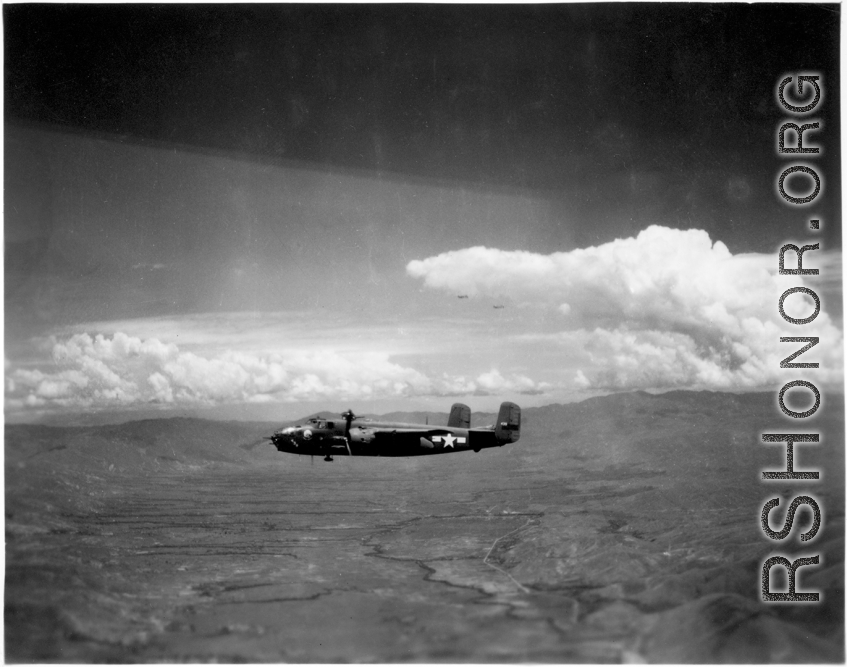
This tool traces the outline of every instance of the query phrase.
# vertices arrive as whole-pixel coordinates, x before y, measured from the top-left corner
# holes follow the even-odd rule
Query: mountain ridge
[[[155,416],[148,413],[137,415],[128,410],[112,412],[110,418],[101,412],[93,413],[80,412],[64,415],[52,415],[44,419],[29,421],[7,421],[6,425],[18,425],[56,427],[93,427],[126,424],[132,422],[189,419],[214,422],[250,424],[295,424],[316,416],[331,416],[339,419],[340,414],[327,410],[321,410],[293,419],[244,419],[218,418],[202,415],[192,415],[163,412],[162,416]],[[770,396],[776,406],[777,391],[758,392],[743,392],[676,389],[664,392],[653,393],[640,390],[593,396],[577,401],[522,408],[524,415],[537,411],[543,411],[557,408],[568,409],[573,406],[609,401],[646,400],[686,400],[698,397],[737,397],[744,402],[763,400]],[[395,419],[399,417],[419,419],[422,424],[427,419],[442,419],[445,425],[450,409],[443,411],[394,411],[380,414],[364,412],[357,416],[385,419]],[[496,418],[497,411],[484,411],[474,412],[471,404],[472,416],[485,415],[489,422]],[[829,392],[830,402],[837,402],[843,405],[843,393]],[[450,399],[445,397],[445,406]],[[515,400],[520,406],[520,397]],[[474,426],[487,425],[473,423]]]

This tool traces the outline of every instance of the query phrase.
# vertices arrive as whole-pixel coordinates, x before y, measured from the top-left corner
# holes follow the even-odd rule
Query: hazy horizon
[[[314,415],[338,415],[351,408],[357,416],[375,417],[400,413],[412,413],[444,416],[446,420],[453,402],[465,402],[470,406],[474,420],[478,414],[496,416],[500,402],[480,402],[471,397],[451,398],[447,403],[401,399],[393,401],[380,401],[378,405],[360,401],[350,401],[342,403],[321,402],[293,403],[272,406],[251,404],[175,409],[169,406],[145,409],[84,411],[60,413],[19,413],[6,415],[6,424],[82,427],[126,424],[131,422],[160,419],[185,418],[227,422],[264,423],[280,425],[291,422],[302,421]],[[593,398],[600,399],[637,394],[646,394],[657,397],[681,393],[729,395],[761,394],[773,399],[775,420],[785,420],[779,410],[776,393],[756,390],[744,391],[680,390],[672,389],[664,391],[635,390],[597,394],[577,398],[571,401],[549,402],[538,400],[519,403],[523,410],[558,408],[581,403]],[[822,405],[833,404],[843,408],[845,396],[844,390],[827,392]]]

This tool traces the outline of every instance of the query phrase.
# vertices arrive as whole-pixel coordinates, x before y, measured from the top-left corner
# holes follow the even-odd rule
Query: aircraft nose
[[[288,427],[277,431],[273,434],[272,441],[276,444],[292,444],[294,440],[293,436],[296,431],[295,427]]]

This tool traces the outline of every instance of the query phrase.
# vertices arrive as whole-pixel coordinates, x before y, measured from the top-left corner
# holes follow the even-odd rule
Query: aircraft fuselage
[[[470,450],[477,452],[486,448],[497,447],[517,441],[520,437],[520,409],[515,403],[505,402],[501,404],[497,423],[487,428],[471,428],[470,408],[458,402],[452,406],[447,426],[380,421],[357,417],[350,411],[343,414],[341,419],[314,417],[303,425],[292,426],[277,430],[270,439],[279,451],[300,454],[324,456],[330,462],[333,455],[398,457],[431,455]]]
[[[279,451],[311,455],[391,456],[409,456],[432,455],[467,450],[479,451],[484,448],[501,446],[492,429],[472,429],[438,426],[426,426],[395,422],[353,420],[349,432],[349,436],[345,438],[345,421],[325,420],[315,420],[303,426],[290,427],[273,433],[272,441]]]

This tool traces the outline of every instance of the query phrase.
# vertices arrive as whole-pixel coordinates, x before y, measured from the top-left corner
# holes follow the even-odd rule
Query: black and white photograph
[[[195,4],[10,2],[3,5],[5,575],[3,654],[5,663],[773,663],[844,663],[844,375],[840,97],[840,3],[235,3]]]

